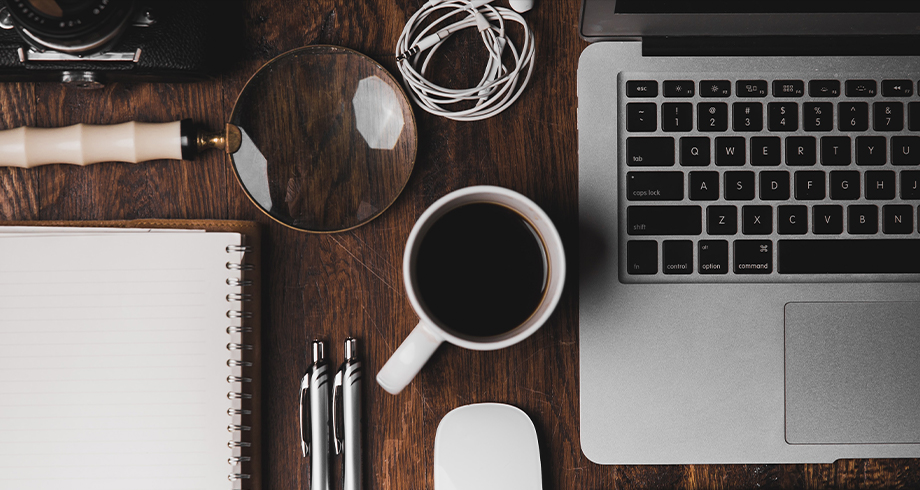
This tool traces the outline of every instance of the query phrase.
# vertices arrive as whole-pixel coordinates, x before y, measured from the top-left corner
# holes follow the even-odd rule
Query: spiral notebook
[[[259,489],[259,431],[258,229],[254,223],[223,221],[161,221],[156,220],[49,226],[0,226],[0,489],[17,489]]]

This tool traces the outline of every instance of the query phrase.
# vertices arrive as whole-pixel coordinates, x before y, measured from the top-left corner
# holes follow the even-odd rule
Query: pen
[[[329,417],[330,389],[328,367],[325,362],[323,342],[315,339],[312,343],[312,363],[301,381],[300,398],[300,423],[302,452],[304,457],[310,456],[311,490],[330,490],[328,474],[330,450]],[[304,396],[308,398],[308,415],[309,431],[307,431],[304,422]]]
[[[363,489],[362,474],[361,421],[361,381],[363,374],[361,363],[357,359],[357,340],[352,338],[346,338],[344,346],[345,360],[334,378],[333,391],[333,428],[336,454],[344,453],[342,468],[342,490],[359,490]],[[337,420],[338,413],[342,414],[342,420]]]

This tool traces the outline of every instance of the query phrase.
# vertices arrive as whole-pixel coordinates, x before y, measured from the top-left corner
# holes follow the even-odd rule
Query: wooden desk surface
[[[333,343],[332,364],[342,361],[341,344],[348,335],[359,338],[367,369],[366,404],[367,489],[433,489],[433,443],[438,422],[448,411],[465,404],[494,401],[516,405],[529,414],[536,426],[542,450],[545,489],[824,487],[861,488],[920,487],[919,460],[842,461],[826,465],[597,466],[581,455],[578,423],[577,198],[576,69],[579,54],[587,44],[577,35],[579,0],[539,0],[528,18],[536,34],[537,66],[528,90],[510,110],[492,120],[459,124],[416,110],[420,142],[415,170],[398,202],[373,222],[353,231],[328,235],[301,234],[271,222],[251,205],[236,182],[226,157],[214,153],[195,161],[162,161],[139,165],[107,163],[87,168],[54,165],[30,170],[0,169],[0,220],[59,220],[169,218],[254,219],[264,224],[264,337],[265,489],[303,489],[309,486],[306,464],[300,454],[297,411],[299,380],[308,365],[307,341],[318,337]],[[474,352],[443,346],[403,393],[393,397],[378,387],[371,377],[418,321],[404,294],[401,267],[403,246],[413,224],[426,207],[450,191],[473,184],[501,185],[525,194],[541,205],[556,223],[568,249],[571,273],[556,315],[536,334],[518,345],[498,352]],[[192,84],[111,85],[96,92],[65,90],[55,84],[0,84],[0,128],[132,121],[166,121],[189,117],[217,129],[227,120],[235,98],[248,76],[266,61],[287,50],[309,44],[337,44],[363,52],[397,75],[393,52],[400,30],[423,1],[250,0],[246,3],[245,40],[238,64],[216,81]],[[482,60],[478,37],[468,37],[469,45],[456,50],[459,73],[478,70]]]

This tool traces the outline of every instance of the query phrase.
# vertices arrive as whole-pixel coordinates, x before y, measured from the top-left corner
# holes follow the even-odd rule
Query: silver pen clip
[[[336,373],[333,380],[332,411],[332,423],[334,450],[336,455],[340,455],[344,447],[344,436],[341,417],[342,410],[344,410],[342,397],[343,378],[345,366],[344,364]]]
[[[307,373],[302,377],[299,396],[300,401],[299,406],[299,416],[300,426],[301,444],[303,457],[308,457],[310,450],[310,430],[309,423],[305,426],[304,421],[309,421],[309,415],[304,416],[305,398],[309,399],[309,382],[311,369],[308,369]],[[309,410],[309,401],[307,401],[306,406]]]

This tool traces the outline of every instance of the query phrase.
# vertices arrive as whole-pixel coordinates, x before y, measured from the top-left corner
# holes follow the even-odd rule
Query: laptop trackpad
[[[920,443],[920,302],[871,302],[867,303],[788,303],[785,308],[785,393],[786,441],[791,444]]]

